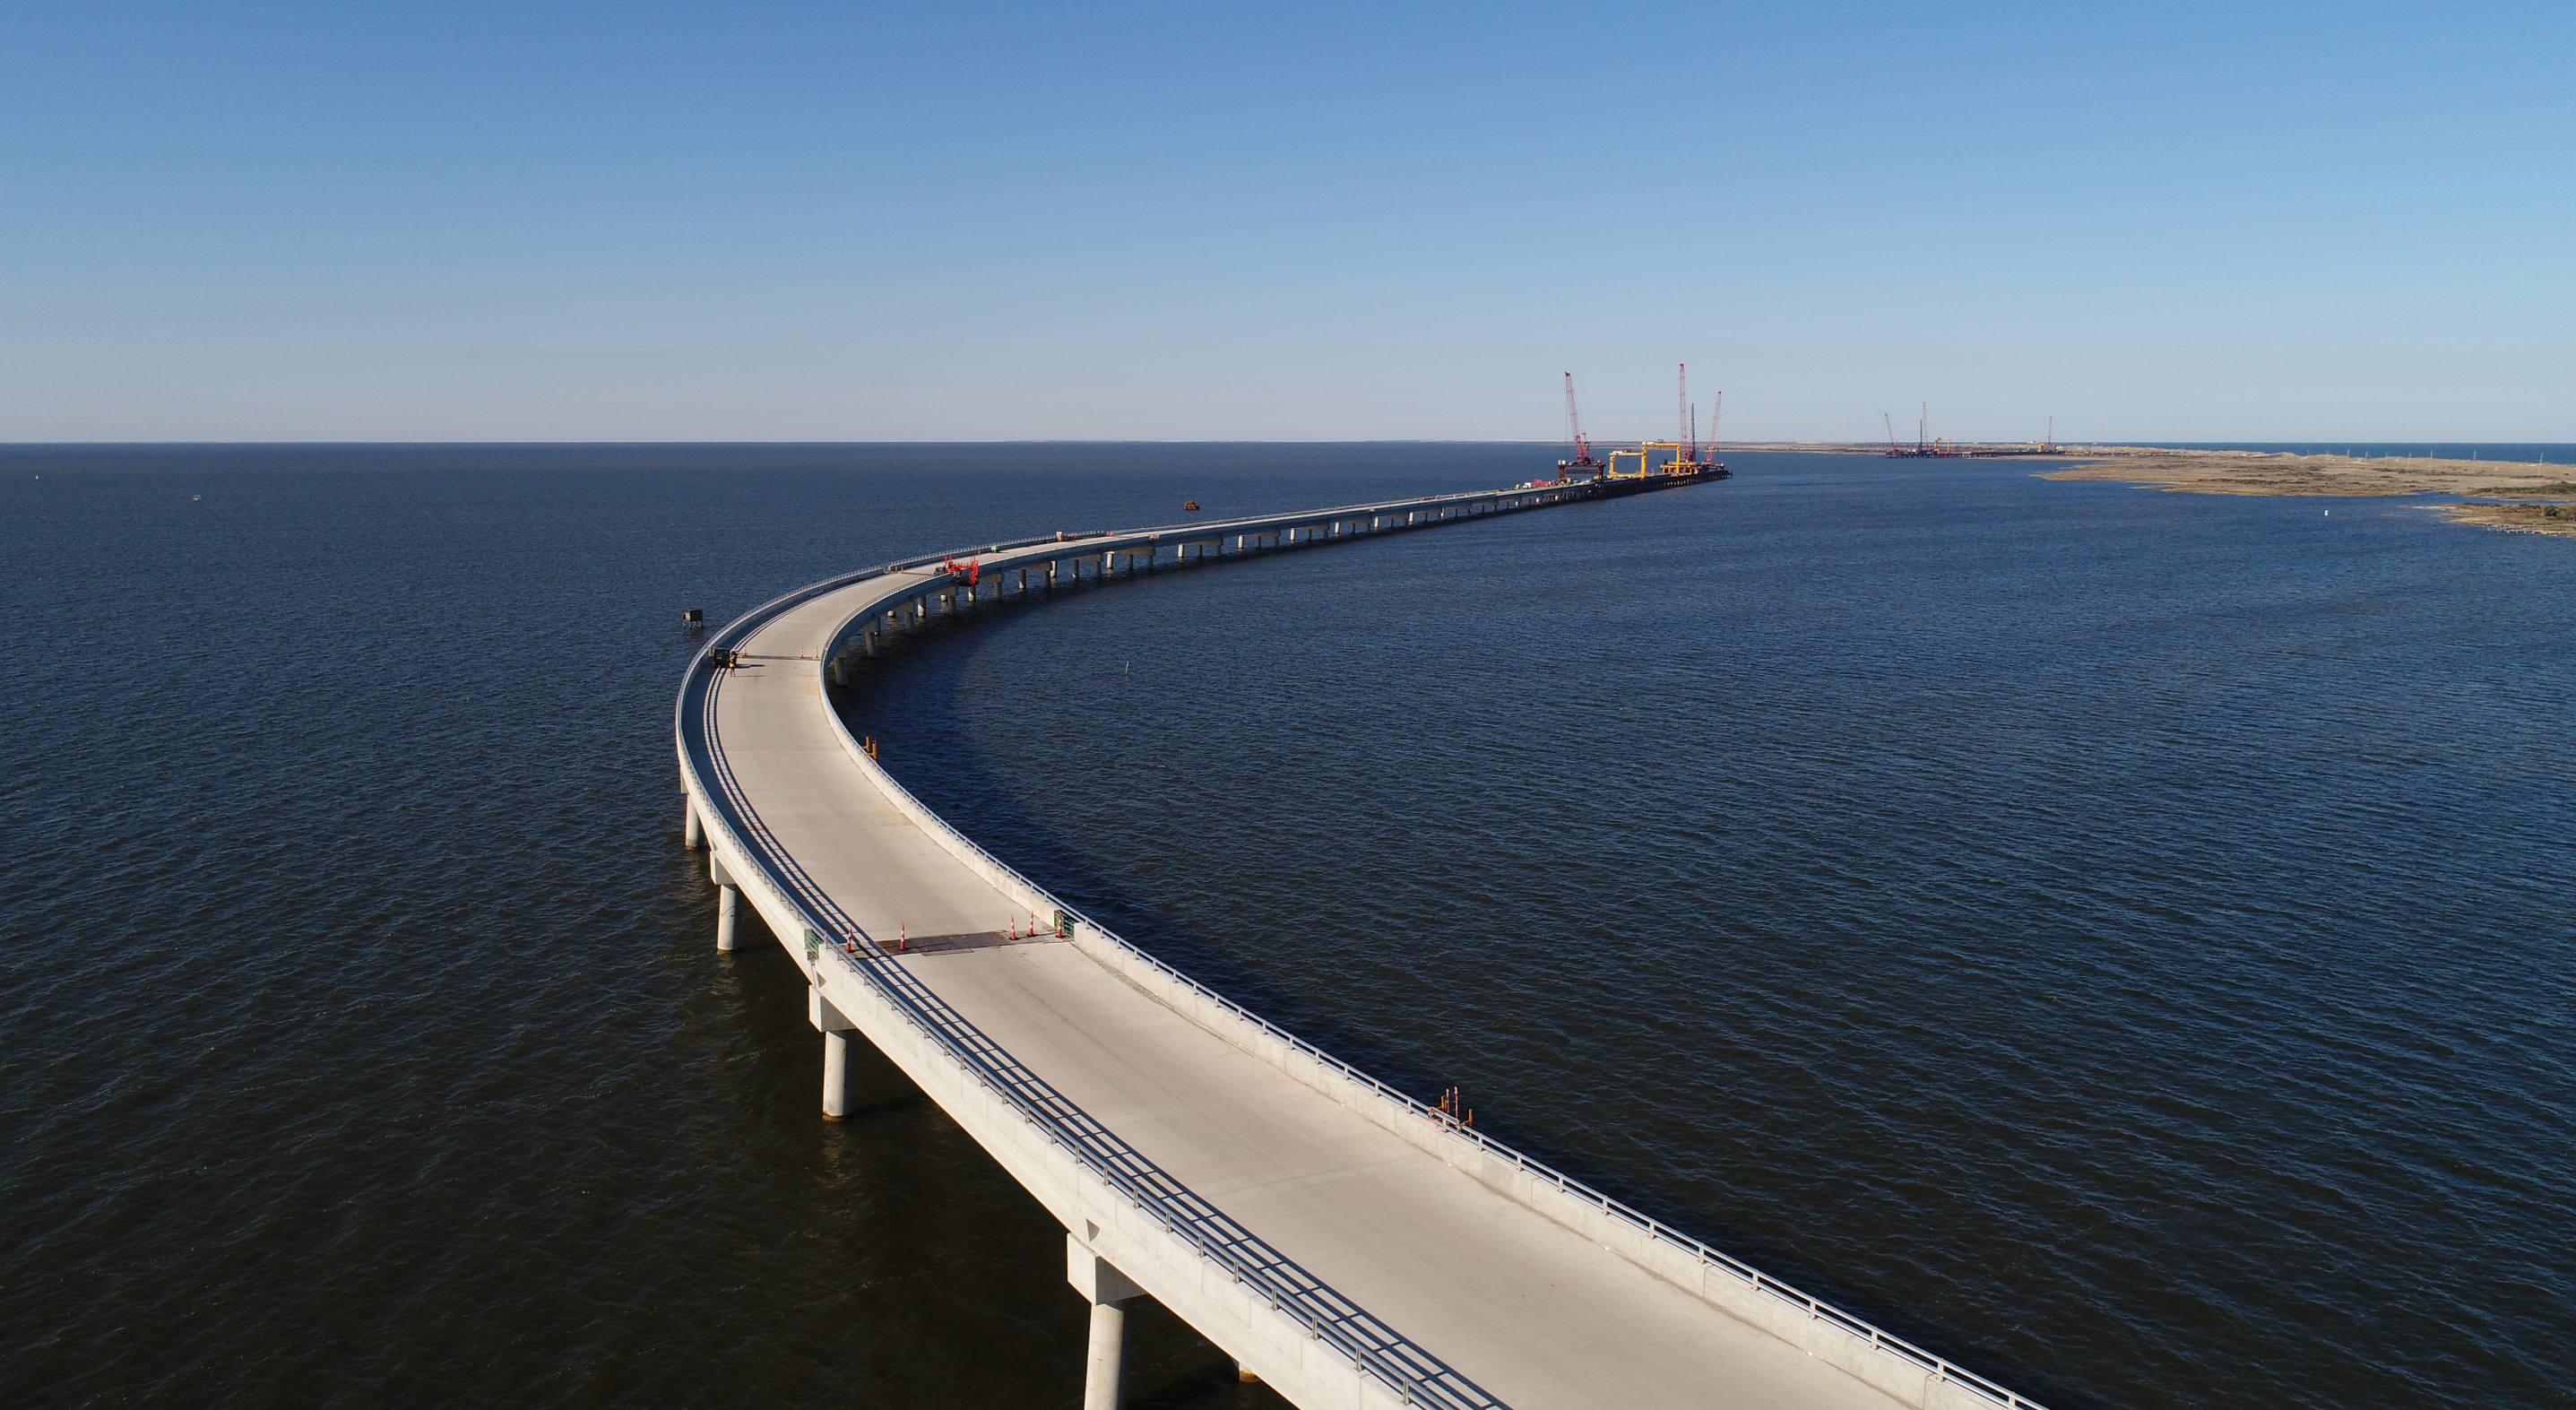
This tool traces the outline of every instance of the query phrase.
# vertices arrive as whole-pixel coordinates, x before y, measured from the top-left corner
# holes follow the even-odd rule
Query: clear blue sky
[[[1547,439],[1562,433],[1559,373],[1574,371],[1599,435],[1667,431],[1675,361],[1727,398],[1727,437],[1867,437],[1929,398],[1937,433],[2149,439],[2576,439],[2576,6],[2562,4],[1443,5],[155,4],[21,0],[0,8],[0,439]]]

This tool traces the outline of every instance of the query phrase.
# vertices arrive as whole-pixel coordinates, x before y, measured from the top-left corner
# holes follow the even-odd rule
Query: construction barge
[[[1716,423],[1723,393],[1713,402],[1710,440],[1704,444],[1697,437],[1696,406],[1688,398],[1686,364],[1679,365],[1679,406],[1682,437],[1673,441],[1644,441],[1631,448],[1610,449],[1606,460],[1597,455],[1583,432],[1570,371],[1563,376],[1570,435],[1576,454],[1571,460],[1559,460],[1554,480],[1532,481],[1530,485],[1565,484],[1589,487],[1594,497],[1613,497],[1729,478],[1729,469],[1715,458]],[[1635,469],[1623,471],[1618,467],[1623,460],[1635,460]]]

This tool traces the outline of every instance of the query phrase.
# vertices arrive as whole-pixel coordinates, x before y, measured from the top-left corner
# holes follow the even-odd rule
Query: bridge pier
[[[809,1019],[822,1034],[824,1041],[821,1104],[824,1119],[834,1121],[845,1119],[849,1107],[849,1067],[848,1056],[849,1034],[856,1026],[824,997],[818,985],[809,989]]]
[[[705,846],[703,825],[693,800],[684,794],[684,849],[695,851]]]
[[[716,948],[719,952],[732,952],[735,948],[740,902],[740,889],[721,858],[710,847],[708,862],[709,879],[719,890]]]
[[[1089,1248],[1078,1235],[1067,1232],[1068,1281],[1091,1305],[1083,1410],[1120,1410],[1123,1400],[1123,1370],[1126,1303],[1145,1295],[1143,1290]]]
[[[824,1035],[822,1113],[826,1120],[841,1120],[846,1118],[848,1107],[848,1037],[843,1031],[826,1031]]]
[[[1094,1302],[1091,1310],[1083,1405],[1084,1410],[1119,1410],[1123,1400],[1123,1349],[1125,1310],[1123,1304]]]

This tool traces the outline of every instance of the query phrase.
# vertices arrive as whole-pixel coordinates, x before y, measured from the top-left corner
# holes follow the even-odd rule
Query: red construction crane
[[[1580,425],[1576,396],[1569,371],[1563,375],[1570,434],[1577,453],[1573,460],[1562,460],[1557,464],[1560,471],[1580,469],[1604,470],[1607,466],[1592,454]]]

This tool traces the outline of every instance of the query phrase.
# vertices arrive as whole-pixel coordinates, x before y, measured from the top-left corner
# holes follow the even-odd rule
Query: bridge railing
[[[881,785],[911,812],[931,818],[957,844],[971,851],[984,863],[1121,952],[1130,961],[1223,1010],[1272,1039],[1304,1055],[1377,1096],[1399,1104],[1428,1120],[1443,1122],[1450,1134],[1571,1196],[1629,1224],[1651,1238],[1691,1254],[1700,1261],[1870,1343],[1876,1349],[1898,1355],[1938,1379],[1973,1392],[2008,1410],[2046,1410],[2043,1406],[1761,1271],[1481,1132],[1451,1120],[1438,1107],[1421,1102],[1217,992],[1147,952],[1049,892],[942,819],[879,767]]]
[[[767,828],[734,777],[711,719],[723,678],[702,655],[685,678],[678,709],[681,764],[694,793],[713,804],[702,824],[741,858],[756,859],[771,894],[815,936],[835,936],[836,943],[816,948],[808,963],[841,963],[976,1081],[1006,1102],[1037,1130],[1164,1228],[1401,1397],[1402,1403],[1444,1410],[1508,1410],[1505,1404],[1270,1246],[1151,1161],[1019,1062],[891,958],[820,887]],[[719,633],[713,644],[722,645],[811,596],[900,570],[892,566],[842,577],[775,600]]]
[[[1930,1376],[2009,1410],[2045,1410],[2040,1404],[1761,1271],[1479,1131],[1450,1120],[1436,1106],[1423,1103],[1210,988],[1130,942],[1018,871],[931,810],[863,750],[834,711],[833,722],[848,752],[896,805],[952,850],[1022,893],[1033,910],[1057,909],[1134,963],[1376,1096],[1400,1105],[1427,1120],[1444,1121],[1452,1135],[1524,1174],[1635,1228],[1647,1237],[1688,1254],[1702,1264],[1795,1307],[1814,1320],[1832,1324],[1877,1349],[1905,1359]]]
[[[678,707],[681,764],[699,793],[726,805],[706,826],[723,830],[738,856],[758,857],[784,886],[773,893],[815,933],[851,939],[818,951],[835,956],[940,1048],[1061,1148],[1195,1249],[1411,1403],[1448,1410],[1504,1410],[1501,1402],[1279,1253],[1172,1177],[1014,1059],[892,959],[822,890],[765,827],[735,781],[711,726],[718,677],[701,652],[684,680]],[[1471,1128],[1447,1122],[1449,1134],[1707,1266],[1918,1367],[1924,1374],[2007,1410],[2044,1410],[2039,1404],[1853,1316]],[[1446,1116],[1176,970],[1037,884],[934,813],[868,757],[833,711],[831,715],[847,750],[893,801],[937,838],[1036,902],[1035,909],[1058,908],[1133,963],[1374,1095],[1432,1121]],[[840,576],[773,599],[724,628],[711,645],[737,640],[791,606],[866,580],[941,563],[953,554],[933,554]],[[1140,534],[1019,540],[982,549],[993,554],[1049,545],[1145,538]],[[1418,500],[1329,512],[1354,513],[1421,505]],[[1223,531],[1261,519],[1174,527]],[[1431,497],[1431,502],[1489,497],[1482,494]],[[702,754],[715,777],[708,780],[695,765]]]

